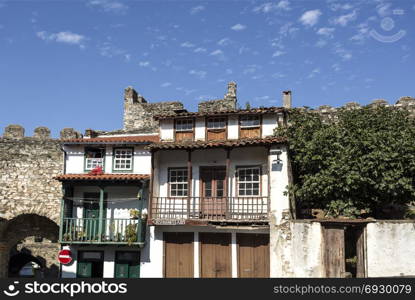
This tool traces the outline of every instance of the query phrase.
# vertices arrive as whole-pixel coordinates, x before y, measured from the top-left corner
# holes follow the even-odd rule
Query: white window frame
[[[262,180],[261,172],[261,167],[259,166],[242,166],[236,168],[237,178],[237,185],[236,190],[237,188],[238,197],[261,197],[262,190],[261,187],[261,178]],[[258,170],[258,180],[256,181],[251,178],[251,180],[246,180],[242,181],[240,175],[240,171],[245,170],[255,170],[253,169]],[[253,194],[254,188],[254,184],[258,184],[258,194]],[[244,193],[241,195],[240,183],[241,184],[245,184]],[[251,184],[251,188],[249,189],[245,186],[248,184]],[[247,195],[247,190],[251,190],[251,195]]]
[[[105,154],[105,150],[100,148],[86,147],[84,151],[85,151],[85,163],[84,167],[85,171],[90,171],[98,167],[104,168]],[[92,149],[96,150],[100,150],[102,157],[87,157],[86,154],[87,152],[92,150]]]
[[[188,179],[187,168],[179,167],[175,168],[169,168],[168,171],[168,181],[169,197],[179,198],[182,197],[187,197],[188,195],[189,190],[188,183]],[[177,178],[180,176],[176,173],[176,179],[175,181],[172,181],[172,172],[179,172],[184,172],[183,173],[182,177],[186,179],[182,181],[178,181]],[[178,187],[179,185],[183,185],[183,188],[181,189],[182,193],[182,195],[178,195],[177,191],[181,191]],[[175,190],[175,196],[171,191]],[[173,186],[178,186],[175,188],[177,189],[172,189]]]
[[[260,127],[261,123],[261,120],[259,115],[241,115],[240,118],[240,127],[243,128],[256,128]],[[243,125],[243,122],[246,121],[253,121],[256,120],[258,121],[258,124],[254,125]]]
[[[113,151],[113,165],[112,167],[113,171],[132,171],[133,169],[134,150],[135,149],[126,147],[127,148],[114,148]],[[124,167],[117,167],[117,160],[120,160],[119,164]],[[117,152],[121,152],[123,151],[128,152],[123,155],[123,153],[119,153],[117,154]],[[128,168],[126,167],[128,163],[127,164],[128,160],[130,167]],[[130,157],[127,157],[128,153],[130,151]],[[120,157],[117,157],[117,155],[121,155]],[[122,158],[122,155],[126,156]]]

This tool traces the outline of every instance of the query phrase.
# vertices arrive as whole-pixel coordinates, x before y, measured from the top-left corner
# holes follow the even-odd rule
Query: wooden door
[[[336,278],[341,277],[345,277],[346,266],[345,265],[345,232],[344,227],[340,226],[325,226],[323,230],[324,244],[324,262],[326,274],[326,277],[334,277]]]
[[[92,192],[85,192],[84,197],[87,201],[83,205],[83,212],[84,222],[83,227],[82,238],[86,240],[98,240],[99,224],[99,204],[100,194]],[[103,221],[102,234],[104,237],[106,227],[105,223],[106,213],[106,206],[107,193],[104,193]]]
[[[238,277],[245,278],[268,278],[270,275],[270,263],[269,240],[269,234],[237,234],[238,256]]]
[[[207,219],[220,219],[225,217],[227,208],[226,205],[226,167],[201,167],[200,171],[201,185],[201,200],[202,216]]]
[[[199,233],[200,247],[200,261],[201,271],[200,273],[202,278],[228,278],[232,277],[231,260],[231,233]]]
[[[358,278],[362,278],[366,277],[365,266],[365,256],[366,258],[365,251],[365,242],[364,227],[359,227],[361,228],[356,228],[355,232],[357,237],[356,248],[357,259],[356,268],[356,277]]]
[[[194,245],[193,247],[194,234],[193,232],[177,233],[170,233],[164,232],[164,276],[167,278],[194,278]]]

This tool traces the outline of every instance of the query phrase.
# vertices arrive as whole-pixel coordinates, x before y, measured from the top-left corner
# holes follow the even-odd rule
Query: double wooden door
[[[204,218],[220,218],[225,216],[227,209],[226,196],[227,192],[226,187],[226,168],[221,166],[219,167],[200,167],[201,191],[201,213]]]

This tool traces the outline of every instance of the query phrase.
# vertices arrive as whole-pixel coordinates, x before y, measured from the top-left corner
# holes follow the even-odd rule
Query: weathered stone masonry
[[[49,130],[45,127],[36,129],[34,137],[23,137],[23,128],[14,125],[7,127],[4,136],[0,141],[0,216],[5,219],[9,220],[20,214],[36,214],[47,217],[58,223],[59,217],[59,206],[61,195],[61,184],[51,178],[63,172],[63,160],[62,153],[58,140],[49,138]]]

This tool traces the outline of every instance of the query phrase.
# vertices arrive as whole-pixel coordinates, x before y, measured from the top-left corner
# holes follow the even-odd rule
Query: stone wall
[[[237,86],[235,82],[231,82],[229,83],[228,84],[227,93],[225,94],[224,99],[211,100],[207,101],[200,102],[198,105],[198,111],[201,112],[207,112],[224,111],[233,110],[237,109]]]
[[[3,136],[0,140],[0,217],[8,220],[13,218],[18,215],[30,213],[45,216],[58,223],[61,195],[61,183],[51,178],[63,172],[63,155],[59,144],[59,140],[50,138],[50,130],[44,127],[37,128],[33,137],[25,137],[23,128],[18,125],[11,125],[6,128]]]
[[[407,96],[405,96],[398,99],[395,104],[389,104],[386,100],[382,99],[378,99],[374,100],[366,106],[373,107],[378,107],[382,106],[389,107],[394,107],[404,109],[409,111],[413,115],[415,115],[415,98]],[[344,106],[338,107],[333,107],[329,105],[322,105],[315,109],[307,108],[303,108],[308,110],[317,112],[321,114],[327,118],[327,119],[334,118],[336,113],[339,109],[358,109],[362,107],[359,103],[355,102],[347,102]]]
[[[171,102],[165,102],[149,103],[131,87],[125,88],[124,97],[124,123],[123,128],[124,132],[135,133],[149,133],[158,132],[158,121],[152,119],[154,115],[171,112],[175,110],[181,110],[184,108],[182,103],[177,101]]]

